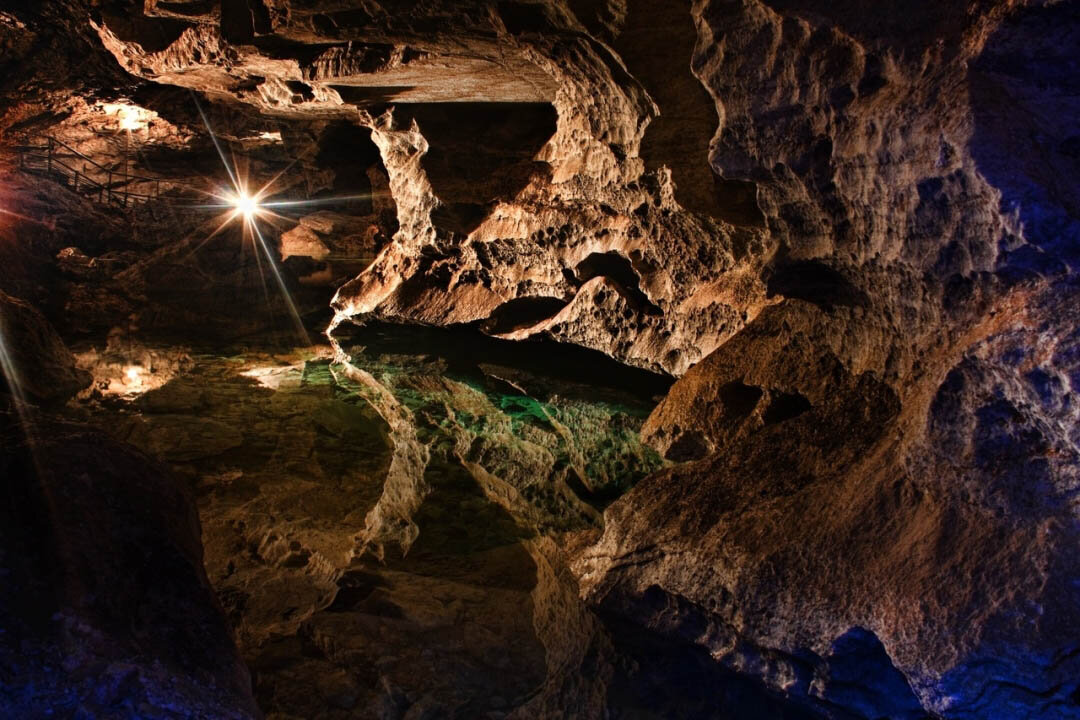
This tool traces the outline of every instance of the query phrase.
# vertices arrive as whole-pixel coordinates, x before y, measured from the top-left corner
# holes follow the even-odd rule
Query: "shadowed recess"
[[[766,272],[767,293],[769,297],[780,296],[801,299],[827,309],[837,306],[849,306],[864,305],[867,301],[866,295],[839,271],[819,261],[802,261],[782,264]]]
[[[457,233],[468,233],[484,219],[491,204],[499,200],[512,200],[533,178],[547,173],[547,164],[535,160],[536,155],[555,131],[557,115],[554,107],[546,103],[433,103],[396,106],[395,119],[406,128],[414,119],[430,146],[420,162],[442,206],[432,216],[436,225]]]
[[[581,385],[618,390],[637,398],[650,409],[656,398],[664,394],[673,382],[672,378],[622,364],[598,352],[577,346],[545,340],[509,341],[491,337],[469,327],[444,328],[411,326],[368,320],[361,326],[340,325],[336,333],[341,341],[362,345],[370,352],[423,354],[436,356],[446,361],[448,372],[468,377],[481,377],[480,365],[487,363],[521,368],[542,377],[568,380]]]

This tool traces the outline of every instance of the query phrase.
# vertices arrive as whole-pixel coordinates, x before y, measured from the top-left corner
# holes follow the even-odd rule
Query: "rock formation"
[[[7,392],[21,402],[29,400],[40,402],[63,401],[90,384],[90,375],[76,367],[76,361],[56,331],[42,314],[31,305],[0,291],[0,330],[3,340],[0,346],[0,360],[3,364],[3,377]]]
[[[243,719],[261,716],[251,695],[248,671],[240,659],[203,568],[199,521],[190,493],[166,469],[133,448],[116,444],[105,435],[83,426],[55,421],[31,412],[6,409],[0,417],[3,439],[0,467],[5,477],[5,496],[0,508],[0,574],[5,578],[0,592],[0,612],[4,631],[0,639],[0,712],[6,717],[213,717]]]
[[[33,520],[53,533],[86,532],[68,510],[104,502],[118,517],[146,493],[153,527],[128,529],[174,559],[178,606],[153,597],[153,630],[94,626],[94,600],[59,603],[97,632],[78,668],[89,679],[103,662],[135,667],[141,684],[92,701],[78,682],[45,684],[50,703],[160,703],[161,668],[178,661],[176,697],[205,713],[255,713],[241,660],[252,670],[254,699],[272,717],[760,717],[907,718],[1080,717],[1080,567],[1078,563],[1080,329],[1080,151],[1078,146],[1080,10],[1068,0],[872,3],[849,0],[426,0],[404,4],[379,0],[46,0],[37,7],[0,10],[5,97],[0,128],[11,149],[0,218],[0,303],[6,381],[21,423],[89,460],[67,510]],[[181,662],[162,640],[188,607],[206,645]],[[88,566],[123,575],[122,529],[85,549]],[[58,641],[19,629],[44,659],[18,677],[45,677]],[[261,208],[245,221],[228,198],[260,189]],[[218,615],[203,575],[192,507],[200,513],[207,576],[225,615]],[[122,585],[109,607],[122,612],[136,590]],[[34,489],[51,481],[12,459]],[[11,543],[32,542],[30,524],[13,526]],[[113,438],[95,447],[86,424]]]

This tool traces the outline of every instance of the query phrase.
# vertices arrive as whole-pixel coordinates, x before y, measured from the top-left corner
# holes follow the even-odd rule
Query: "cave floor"
[[[254,677],[257,700],[269,717],[323,718],[425,716],[496,717],[527,702],[545,682],[549,661],[541,617],[553,600],[581,604],[551,540],[597,529],[603,507],[661,461],[639,443],[637,432],[651,405],[641,390],[605,389],[504,365],[477,362],[418,341],[404,344],[386,329],[346,343],[349,363],[334,362],[331,347],[282,348],[279,344],[193,350],[179,346],[127,344],[80,355],[96,375],[94,391],[70,404],[69,411],[162,460],[189,483],[198,500],[208,574]]]

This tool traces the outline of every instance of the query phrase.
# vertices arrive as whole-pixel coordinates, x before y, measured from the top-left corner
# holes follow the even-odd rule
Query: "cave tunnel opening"
[[[460,234],[468,234],[480,224],[497,201],[514,199],[534,178],[546,176],[548,164],[534,159],[556,130],[557,112],[551,103],[457,102],[446,103],[403,104],[396,106],[396,116],[405,127],[414,120],[430,146],[420,162],[441,204],[431,215],[436,226]]]
[[[662,309],[650,299],[641,288],[639,275],[633,264],[632,260],[615,251],[600,253],[592,253],[575,266],[573,276],[576,282],[582,284],[596,277],[604,277],[615,281],[626,293],[631,303],[639,311],[648,315],[663,315]]]
[[[619,391],[635,398],[642,407],[651,408],[668,390],[674,381],[671,377],[624,364],[598,351],[575,345],[537,338],[521,341],[515,341],[492,337],[475,325],[462,325],[447,327],[412,325],[367,319],[362,325],[340,325],[334,334],[343,345],[360,345],[375,353],[405,354],[435,356],[446,363],[448,371],[464,377],[477,377],[477,368],[490,364],[523,369],[540,376],[571,382],[581,387],[594,387]]]
[[[370,129],[343,120],[328,125],[318,138],[319,148],[314,160],[315,167],[333,169],[334,177],[330,188],[319,191],[316,195],[360,197],[373,191],[368,172],[373,167],[380,167],[385,174],[378,149],[371,137]],[[371,202],[360,204],[361,211],[371,211]]]
[[[781,296],[795,298],[806,301],[827,309],[839,306],[864,306],[868,301],[868,295],[840,271],[826,263],[818,260],[782,262],[764,272],[768,297]]]
[[[546,296],[531,296],[512,299],[500,305],[482,325],[485,332],[494,335],[498,335],[521,329],[530,327],[551,318],[568,305],[567,301],[559,298]]]

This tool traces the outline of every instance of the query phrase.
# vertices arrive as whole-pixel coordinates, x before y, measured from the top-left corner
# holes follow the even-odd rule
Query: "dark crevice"
[[[717,217],[733,224],[761,227],[765,225],[765,216],[758,203],[757,196],[757,184],[750,181],[723,178],[718,176],[715,180],[716,208]]]
[[[117,37],[126,42],[137,42],[148,52],[159,52],[164,50],[177,40],[190,26],[181,20],[147,17],[137,13],[127,13],[102,11],[102,18],[108,27]]]
[[[267,33],[271,31],[269,12],[261,0],[222,0],[220,22],[221,32],[228,41],[236,43],[249,42],[254,39],[256,33]]]
[[[783,422],[794,418],[810,410],[812,406],[808,399],[799,393],[774,393],[770,402],[763,415],[763,421],[767,425]]]
[[[515,298],[498,307],[488,320],[483,323],[482,327],[484,331],[493,334],[500,334],[534,325],[555,315],[567,306],[567,302],[558,298],[545,296]]]
[[[752,196],[745,192],[729,195],[730,188],[718,179],[710,164],[709,147],[719,123],[715,101],[692,71],[692,62],[698,37],[690,0],[629,0],[625,5],[625,24],[612,43],[635,81],[640,82],[659,108],[659,115],[648,124],[639,152],[649,171],[669,167],[675,187],[674,194],[680,205],[693,212],[733,220],[746,216],[755,222],[761,211],[756,209],[756,192]],[[596,15],[586,7],[582,8],[584,16]]]
[[[868,718],[925,718],[925,713],[906,678],[895,666],[881,642],[874,633],[859,627],[853,627],[834,641],[824,672],[819,671],[822,681],[821,699],[836,706],[855,711]]]
[[[650,315],[663,315],[662,309],[650,300],[640,288],[640,279],[630,260],[616,252],[592,253],[576,266],[574,276],[577,282],[582,284],[596,277],[605,277],[617,283],[625,292],[632,305],[640,312]]]
[[[315,198],[342,198],[326,208],[340,211],[344,209],[364,215],[372,215],[385,238],[391,238],[398,230],[398,224],[395,203],[389,192],[389,178],[378,149],[371,137],[370,129],[347,122],[336,122],[328,125],[319,138],[319,151],[315,158],[315,164],[321,168],[331,168],[334,172],[333,185],[328,189],[313,194]],[[380,199],[377,206],[374,198],[377,193]]]
[[[681,433],[671,444],[665,454],[664,458],[676,462],[687,462],[700,459],[706,456],[711,450],[710,446],[703,434],[697,431],[690,430]]]
[[[733,720],[747,718],[795,720],[854,719],[851,715],[817,707],[813,701],[778,693],[750,675],[736,672],[712,658],[708,650],[692,640],[709,630],[709,619],[701,608],[681,597],[669,593],[653,584],[635,599],[611,593],[595,611],[608,631],[625,671],[616,674],[609,695],[609,712],[611,718],[709,718],[713,720]],[[788,655],[782,661],[805,674],[809,658],[798,658]],[[648,625],[627,618],[650,618]],[[775,659],[764,652],[758,658]]]
[[[432,224],[436,227],[462,235],[467,235],[478,227],[489,214],[489,206],[477,203],[454,203],[440,205],[432,211],[431,216]]]
[[[200,16],[211,14],[221,0],[177,0],[173,1],[163,0],[159,0],[154,7],[160,12],[164,12],[196,18]]]
[[[338,93],[344,102],[361,107],[372,107],[384,105],[393,101],[398,95],[413,90],[415,86],[393,86],[389,85],[371,86],[336,85],[329,86]]]
[[[530,4],[525,5],[511,2],[499,2],[497,6],[498,13],[509,33],[516,35],[531,33],[540,33],[553,30],[553,24],[547,13],[545,6]]]
[[[344,572],[337,583],[337,591],[331,604],[325,609],[329,612],[341,612],[352,611],[364,601],[378,588],[387,586],[386,581],[378,575],[357,569],[352,569]]]
[[[288,80],[286,83],[287,87],[297,96],[303,101],[311,101],[315,99],[315,94],[313,88],[305,82],[296,80]]]
[[[331,38],[346,39],[350,30],[371,26],[375,18],[364,9],[356,8],[354,9],[345,9],[332,12],[313,15],[311,19],[314,28],[319,35]]]
[[[338,122],[329,125],[319,139],[320,149],[315,158],[315,164],[321,168],[328,167],[334,170],[335,176],[333,190],[335,194],[370,191],[370,184],[366,175],[367,168],[377,164],[381,166],[379,150],[372,139],[370,129],[347,122]]]
[[[566,484],[577,498],[600,513],[626,492],[626,487],[621,484],[606,485],[596,490],[589,489],[576,470],[566,473]]]
[[[750,415],[757,406],[763,394],[761,387],[747,385],[741,382],[731,382],[724,385],[719,392],[719,396],[723,404],[726,416],[736,421],[740,420]]]
[[[415,121],[430,147],[420,161],[441,205],[431,216],[436,227],[459,234],[467,234],[479,225],[496,202],[515,198],[534,177],[551,172],[547,163],[536,161],[535,157],[556,130],[557,112],[549,103],[430,103],[397,105],[395,119],[404,127]]]
[[[768,297],[780,296],[804,300],[826,309],[830,309],[837,306],[865,306],[868,302],[867,295],[837,270],[819,261],[810,260],[789,263],[777,266],[768,271],[766,279]]]
[[[658,398],[665,395],[674,381],[672,377],[625,365],[598,351],[541,338],[518,341],[504,340],[484,334],[477,325],[441,328],[400,324],[370,320],[361,326],[341,325],[335,335],[344,344],[353,343],[364,346],[370,352],[397,354],[420,354],[439,359],[446,363],[446,375],[486,383],[489,377],[480,366],[493,365],[516,368],[540,377],[569,382],[579,385],[618,391],[636,399],[651,410]]]

